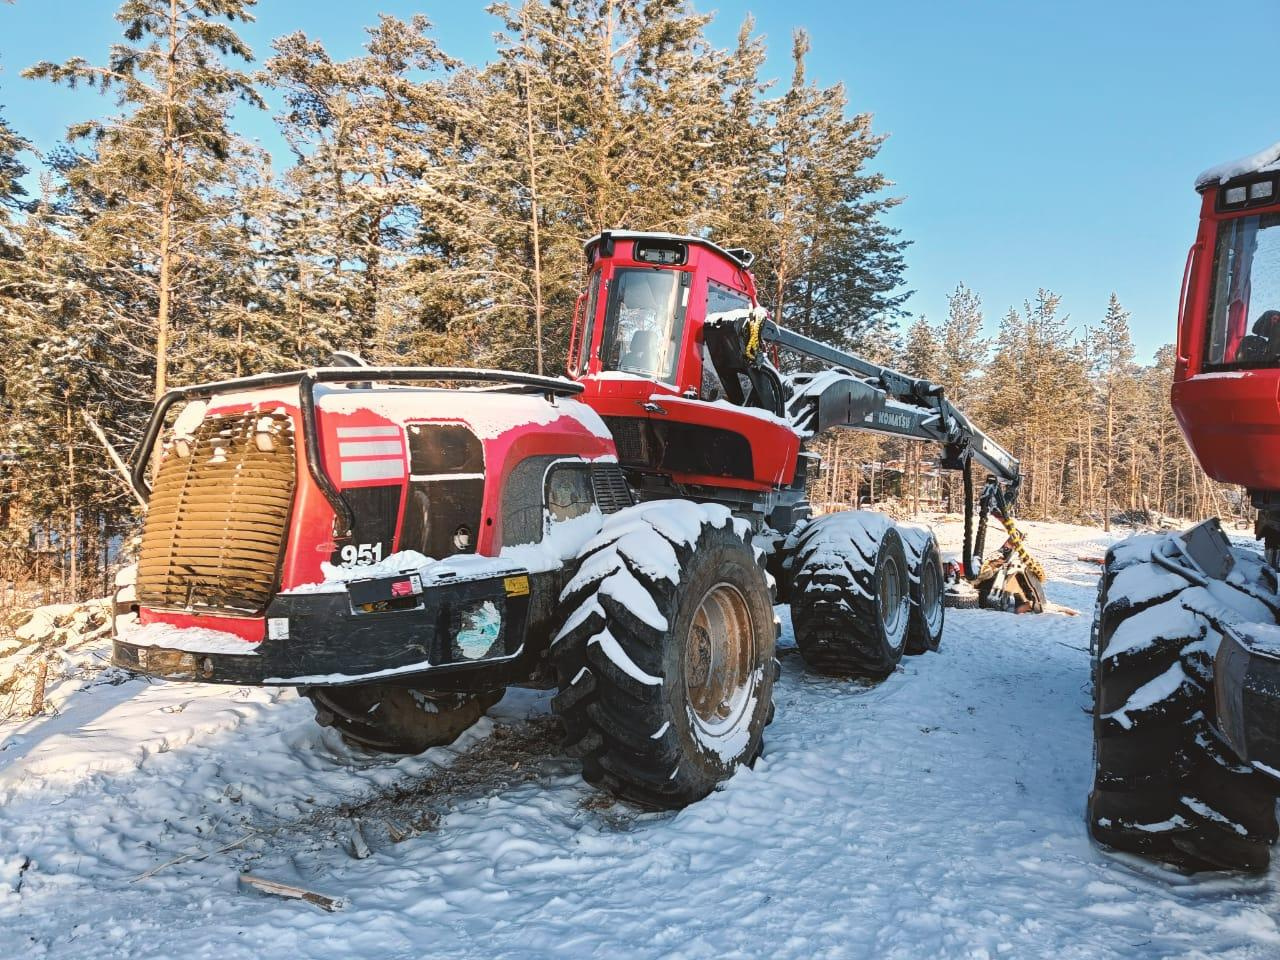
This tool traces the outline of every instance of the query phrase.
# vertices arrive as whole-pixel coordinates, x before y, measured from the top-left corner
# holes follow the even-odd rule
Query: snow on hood
[[[244,655],[257,655],[258,644],[233,634],[200,626],[177,626],[172,624],[157,622],[141,625],[134,622],[128,625],[122,625],[122,639],[135,646],[162,648],[194,653]]]
[[[487,390],[425,390],[420,387],[377,387],[370,389],[353,390],[318,386],[315,390],[323,413],[348,413],[358,410],[368,410],[395,422],[403,422],[409,413],[427,415],[431,420],[454,419],[467,423],[481,440],[490,440],[520,426],[546,426],[567,416],[596,436],[612,440],[612,435],[598,414],[585,404],[573,399],[559,398],[552,403],[540,395],[510,393]]]
[[[1262,173],[1280,170],[1280,141],[1259,152],[1225,163],[1210,168],[1202,172],[1196,180],[1196,188],[1200,189],[1215,184],[1220,184],[1237,177],[1257,173]]]
[[[321,563],[324,581],[299,585],[280,592],[280,596],[343,592],[351,581],[415,574],[421,577],[424,586],[429,587],[443,580],[454,582],[520,572],[522,566],[516,561],[502,557],[488,557],[461,553],[438,561],[412,549],[394,553],[372,564],[337,565],[326,562]]]
[[[321,593],[343,592],[350,581],[410,574],[418,574],[427,588],[445,580],[455,582],[523,572],[536,573],[560,568],[568,560],[576,556],[586,543],[600,531],[604,517],[594,505],[586,514],[569,520],[548,524],[540,542],[504,547],[498,557],[469,554],[459,554],[437,560],[412,550],[399,551],[371,564],[345,565],[322,563],[324,581],[300,585],[281,592],[281,596]]]

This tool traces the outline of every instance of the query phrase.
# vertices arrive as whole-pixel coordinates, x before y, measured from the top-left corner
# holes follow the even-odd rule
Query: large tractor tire
[[[791,608],[797,646],[807,664],[820,673],[881,679],[894,672],[906,646],[910,617],[910,575],[902,539],[892,521],[882,513],[851,511],[817,517],[788,540],[788,563],[792,576]]]
[[[481,694],[426,693],[412,688],[383,684],[364,684],[349,686],[300,688],[300,692],[313,702],[318,724],[335,728],[346,741],[363,749],[394,754],[417,754],[431,747],[452,743],[503,696],[502,689]]]
[[[1276,783],[1237,759],[1213,730],[1212,670],[1223,623],[1275,620],[1276,578],[1256,554],[1233,548],[1236,568],[1229,579],[1208,582],[1188,566],[1172,535],[1147,535],[1119,543],[1107,552],[1092,636],[1094,684],[1094,782],[1087,806],[1090,835],[1107,847],[1173,862],[1187,869],[1265,870],[1277,835]]]
[[[565,726],[567,752],[580,758],[585,781],[637,805],[658,809],[676,809],[703,798],[742,765],[753,763],[762,750],[764,728],[773,716],[772,690],[779,668],[773,654],[778,631],[763,554],[752,546],[748,527],[722,507],[679,501],[654,501],[627,508],[607,518],[602,532],[585,546],[576,572],[561,594],[562,619],[553,639],[552,654],[560,688],[551,705]]]
[[[943,571],[940,552],[935,535],[929,527],[901,524],[897,528],[902,537],[908,566],[910,609],[905,651],[908,655],[918,655],[939,649],[945,620]]]

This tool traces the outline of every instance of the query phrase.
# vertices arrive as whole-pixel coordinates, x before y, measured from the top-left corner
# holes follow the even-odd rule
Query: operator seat
[[[1256,363],[1280,361],[1280,310],[1267,310],[1262,313],[1252,327],[1252,335],[1243,338],[1235,357],[1235,362],[1249,362]]]
[[[636,372],[654,373],[654,366],[656,358],[656,336],[654,332],[649,330],[638,330],[633,334],[626,351],[619,364],[620,369]]]

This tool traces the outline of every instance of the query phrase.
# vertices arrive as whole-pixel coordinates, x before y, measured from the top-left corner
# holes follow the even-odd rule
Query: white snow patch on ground
[[[549,692],[514,691],[454,746],[395,761],[356,752],[313,722],[311,706],[287,691],[128,680],[54,690],[58,713],[0,727],[0,919],[5,955],[26,958],[255,958],[579,957],[1016,958],[1274,957],[1280,941],[1280,866],[1261,877],[1188,876],[1099,850],[1088,841],[1083,818],[1091,760],[1087,645],[1090,619],[949,610],[941,652],[905,659],[899,671],[877,687],[808,676],[793,648],[786,609],[782,672],[763,758],[706,800],[678,814],[643,814],[621,804],[604,810],[568,760],[548,751],[531,779],[504,772],[479,790],[428,797],[445,814],[438,828],[395,844],[374,842],[368,859],[350,858],[338,808],[431,776],[500,731],[519,731],[548,710]],[[1108,539],[1083,528],[1025,523],[1030,548],[1048,567],[1050,599],[1088,613],[1099,569],[1075,558],[1102,555]],[[238,891],[241,870],[350,899],[340,913]],[[944,550],[957,549],[958,523],[939,527]],[[174,864],[134,883],[145,872],[188,854],[209,856]],[[419,799],[404,809],[405,821],[422,812]]]

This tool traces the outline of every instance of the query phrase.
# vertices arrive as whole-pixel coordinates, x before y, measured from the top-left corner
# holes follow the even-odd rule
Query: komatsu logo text
[[[903,430],[910,429],[914,420],[910,414],[884,411],[880,411],[871,414],[867,419],[876,425]]]

